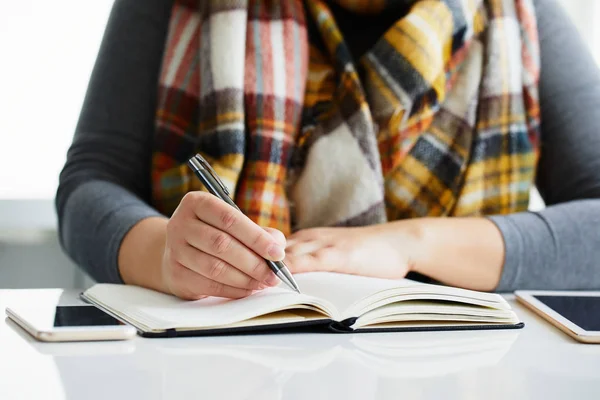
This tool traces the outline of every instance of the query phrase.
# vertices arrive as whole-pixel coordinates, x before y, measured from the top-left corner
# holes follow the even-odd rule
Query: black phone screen
[[[48,331],[54,328],[93,326],[109,326],[124,325],[122,322],[92,305],[79,305],[65,306],[54,304],[45,304],[32,307],[12,308],[13,312],[36,329],[42,331]]]
[[[120,321],[99,309],[93,306],[81,305],[83,306],[57,306],[55,310],[54,321],[54,327],[95,326],[100,326],[123,325]]]

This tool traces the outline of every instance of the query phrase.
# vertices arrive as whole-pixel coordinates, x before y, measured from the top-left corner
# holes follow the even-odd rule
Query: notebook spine
[[[357,318],[355,317],[353,318],[349,318],[342,321],[332,321],[332,322],[329,327],[330,330],[337,333],[349,333],[354,332],[352,325],[356,322]]]

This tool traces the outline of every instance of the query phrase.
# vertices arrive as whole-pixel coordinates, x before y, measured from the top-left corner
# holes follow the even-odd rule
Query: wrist
[[[429,247],[426,242],[427,239],[425,218],[417,218],[415,219],[410,219],[397,222],[400,226],[400,229],[403,233],[403,244],[402,248],[407,260],[407,272],[414,272],[422,274],[425,274],[424,269],[425,266],[428,261],[427,256]]]
[[[164,292],[168,292],[162,274],[162,264],[166,240],[166,230],[168,219],[163,217],[151,217],[142,220],[135,224],[125,236],[120,248],[118,260],[119,272],[125,284],[140,286]]]
[[[419,272],[423,264],[426,260],[427,252],[427,246],[425,243],[425,227],[422,222],[424,218],[418,219],[410,219],[395,221],[380,225],[378,228],[383,230],[385,241],[386,239],[397,257],[397,263],[405,267],[405,272]]]
[[[504,254],[504,246],[502,238],[495,225],[485,218],[474,218],[424,218],[409,220],[405,229],[411,239],[410,247],[406,247],[412,261],[410,267],[412,271],[449,285],[484,291],[493,290],[499,281],[502,269]]]

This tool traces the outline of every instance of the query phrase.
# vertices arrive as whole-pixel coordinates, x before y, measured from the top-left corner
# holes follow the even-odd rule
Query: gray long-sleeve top
[[[118,251],[124,236],[138,222],[147,217],[160,215],[150,204],[150,171],[158,77],[173,0],[116,0],[109,20],[90,82],[74,137],[60,180],[56,198],[60,239],[65,252],[97,281],[122,283],[118,270]],[[543,211],[489,217],[498,227],[504,240],[506,253],[498,292],[519,289],[600,289],[600,72],[575,28],[555,0],[536,0],[542,63],[540,88],[541,116],[541,156],[536,184],[547,206]]]

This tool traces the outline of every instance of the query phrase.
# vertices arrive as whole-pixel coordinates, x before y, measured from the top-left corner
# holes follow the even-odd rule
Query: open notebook
[[[82,293],[82,298],[138,329],[140,335],[148,337],[164,337],[206,335],[245,331],[270,331],[285,329],[311,327],[311,331],[349,332],[437,330],[476,329],[499,329],[522,328],[522,324],[507,302],[500,295],[416,282],[409,280],[390,280],[322,272],[294,275],[302,291],[302,295],[293,292],[282,285],[264,290],[243,299],[233,300],[212,297],[196,301],[185,301],[172,296],[135,286],[112,284],[97,284]]]

